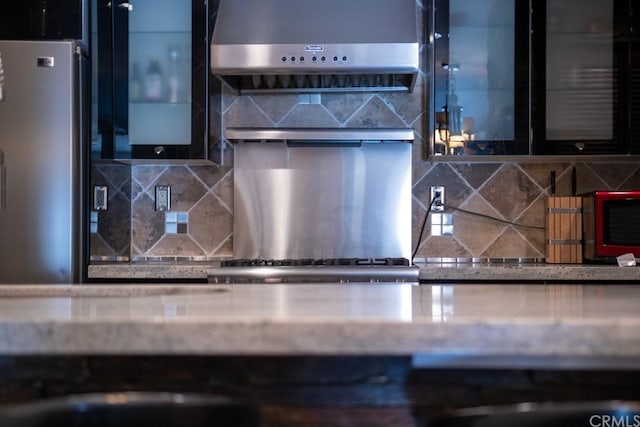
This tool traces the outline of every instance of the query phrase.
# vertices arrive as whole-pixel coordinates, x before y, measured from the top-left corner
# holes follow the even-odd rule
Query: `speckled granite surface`
[[[594,264],[568,265],[535,264],[495,265],[449,264],[434,264],[421,268],[419,277],[421,281],[462,281],[466,280],[475,281],[543,281],[549,282],[560,281],[583,282],[602,282],[611,281],[640,282],[640,267],[619,267],[615,265],[598,265]]]
[[[471,365],[480,358],[498,363],[539,360],[552,366],[586,361],[598,367],[640,366],[640,285],[506,285],[502,284],[448,285],[349,284],[259,285],[130,285],[40,285],[0,287],[0,353],[5,354],[39,355],[74,354],[132,355],[141,354],[195,355],[412,355],[431,365]]]
[[[91,264],[88,269],[88,277],[91,279],[152,279],[195,279],[206,280],[208,269],[215,265],[219,265],[219,262],[132,262],[130,263],[99,263]]]
[[[619,267],[612,265],[564,265],[532,264],[496,265],[453,264],[439,264],[433,263],[422,267],[420,271],[420,281],[449,281],[472,280],[495,281],[526,281],[530,280],[549,281],[636,281],[640,282],[640,267]],[[89,279],[191,279],[206,280],[208,268],[219,265],[217,262],[134,262],[132,263],[111,263],[93,264],[89,266]]]

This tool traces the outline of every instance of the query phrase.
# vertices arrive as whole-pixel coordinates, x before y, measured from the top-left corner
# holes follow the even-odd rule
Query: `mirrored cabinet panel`
[[[94,102],[98,107],[94,127],[94,155],[99,152],[99,158],[142,159],[196,159],[206,157],[207,46],[207,3],[190,0],[132,0],[128,2],[114,2],[98,1],[94,17],[95,75]]]
[[[431,154],[438,156],[529,155],[617,155],[640,154],[640,133],[636,128],[640,114],[640,96],[638,28],[638,6],[631,0],[431,0],[429,7],[431,78],[432,91],[430,96]]]

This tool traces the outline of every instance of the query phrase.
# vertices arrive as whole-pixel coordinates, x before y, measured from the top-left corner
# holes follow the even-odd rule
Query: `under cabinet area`
[[[93,10],[92,28],[93,72],[93,103],[95,110],[92,126],[92,150],[94,159],[206,159],[208,118],[207,113],[207,38],[207,3],[189,0],[133,0],[129,2],[115,2],[97,1]]]
[[[639,6],[630,0],[599,1],[595,0],[533,0],[526,2],[511,0],[432,0],[429,6],[431,81],[432,90],[429,99],[432,156],[559,155],[640,155],[640,133],[634,124],[640,112],[640,82],[637,78],[638,60],[640,49],[636,11]]]

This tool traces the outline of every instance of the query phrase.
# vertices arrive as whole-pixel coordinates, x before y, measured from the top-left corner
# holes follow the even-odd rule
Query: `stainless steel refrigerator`
[[[82,281],[86,254],[85,232],[86,132],[85,119],[89,105],[85,95],[87,59],[81,43],[75,40],[0,40],[0,283],[70,283]]]

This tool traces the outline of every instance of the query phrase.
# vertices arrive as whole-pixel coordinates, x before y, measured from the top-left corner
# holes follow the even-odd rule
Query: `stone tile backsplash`
[[[578,162],[556,163],[430,163],[415,159],[420,168],[414,168],[413,205],[413,244],[416,244],[429,201],[430,185],[445,185],[447,211],[453,215],[453,236],[431,236],[428,222],[416,255],[426,257],[544,257],[544,198],[550,194],[549,172],[555,169],[557,176],[556,195],[571,195],[571,168],[577,168],[577,189],[579,193],[602,189],[622,190],[640,188],[640,165],[633,163],[588,163]],[[109,186],[109,210],[98,212],[98,232],[91,235],[91,254],[94,260],[103,259],[113,260],[176,259],[211,260],[232,256],[233,191],[233,171],[230,166],[174,165],[106,165],[95,165],[92,177],[96,184]],[[156,185],[170,185],[172,192],[172,211],[188,213],[188,221],[185,233],[167,233],[165,212],[155,211],[153,196]],[[464,212],[474,212],[518,224],[513,225]],[[416,156],[421,152],[417,141]]]
[[[96,229],[90,235],[90,254],[92,259],[104,259],[125,261],[129,260],[131,251],[131,179],[129,166],[115,162],[106,162],[93,163],[91,171],[91,188],[97,185],[107,187],[107,209],[99,211],[93,213],[92,223],[95,219]]]
[[[425,257],[544,257],[544,198],[550,194],[550,170],[557,172],[556,195],[571,195],[571,168],[576,167],[579,193],[600,189],[640,189],[640,164],[627,162],[498,163],[433,163],[424,160],[427,110],[426,105],[425,75],[423,71],[413,94],[337,94],[314,96],[283,95],[237,96],[223,88],[212,96],[212,111],[218,113],[211,120],[212,126],[231,127],[412,127],[418,136],[413,148],[413,241],[416,245],[429,200],[430,185],[445,185],[447,211],[453,215],[453,236],[431,236],[428,223],[416,254]],[[109,210],[98,212],[98,232],[91,235],[91,254],[93,259],[141,260],[146,259],[182,259],[209,260],[232,256],[233,190],[233,146],[212,136],[212,157],[218,164],[179,164],[175,165],[96,163],[92,170],[92,185],[109,185]],[[155,185],[171,185],[171,211],[187,214],[188,220],[178,233],[168,232],[166,212],[156,212],[154,205]],[[468,211],[499,218],[502,222],[463,212]]]
[[[215,166],[184,165],[121,165],[130,172],[127,206],[128,212],[114,212],[110,210],[98,212],[98,233],[92,234],[91,255],[93,260],[128,260],[169,259],[206,260],[232,256],[232,212],[233,200],[231,167]],[[169,185],[171,189],[171,211],[156,211],[154,202],[155,188],[159,185]],[[94,176],[99,177],[114,170],[97,164],[94,168]],[[127,241],[127,246],[111,247],[108,242],[121,240]],[[119,237],[109,239],[115,228]],[[104,235],[103,230],[110,233]]]

